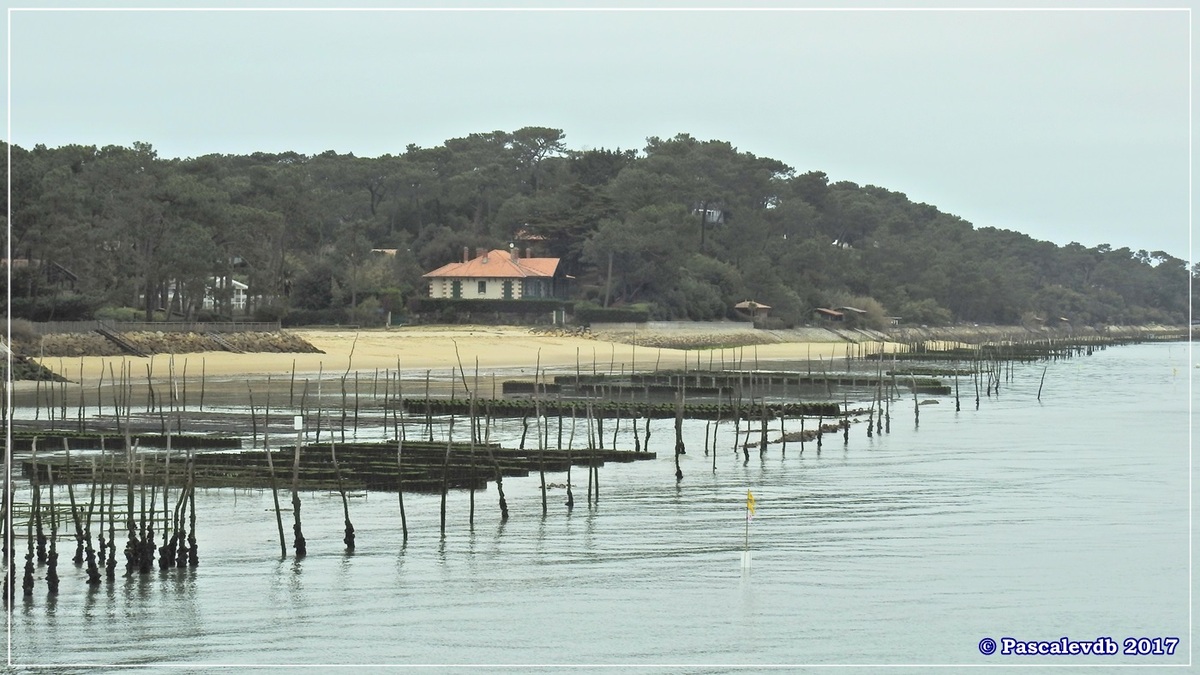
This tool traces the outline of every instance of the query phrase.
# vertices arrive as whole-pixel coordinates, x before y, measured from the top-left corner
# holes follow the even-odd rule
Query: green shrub
[[[570,309],[572,302],[556,299],[460,299],[438,298],[417,298],[409,302],[409,309],[415,313],[431,313],[449,310],[455,313],[481,312],[486,313],[517,314],[548,313],[563,309]]]
[[[292,309],[281,321],[282,326],[291,327],[313,325],[340,325],[350,323],[346,310],[342,308],[327,308],[318,310],[304,309]]]
[[[68,292],[55,295],[20,298],[14,297],[9,308],[10,316],[36,321],[74,321],[91,320],[101,300],[97,297]]]
[[[386,321],[386,313],[383,309],[379,300],[373,297],[368,297],[360,302],[358,306],[347,311],[349,322],[363,326],[375,327],[384,325]]]
[[[577,303],[574,314],[576,323],[586,325],[593,323],[643,323],[649,320],[651,314],[649,309],[642,306],[634,306],[614,308],[603,308],[590,303]]]
[[[10,335],[13,341],[22,341],[31,342],[39,340],[39,336],[32,322],[24,319],[12,319]]]
[[[408,303],[408,309],[413,319],[422,322],[453,323],[485,323],[542,324],[549,323],[553,314],[560,311],[570,313],[573,303],[559,299],[517,299],[511,300],[493,299],[412,298]]]
[[[116,307],[108,306],[96,310],[95,317],[97,320],[127,322],[142,321],[144,318],[144,311],[136,308],[128,307]]]
[[[270,304],[268,305],[260,305],[255,308],[253,314],[253,320],[256,322],[272,322],[283,321],[289,312],[288,308],[282,304]]]

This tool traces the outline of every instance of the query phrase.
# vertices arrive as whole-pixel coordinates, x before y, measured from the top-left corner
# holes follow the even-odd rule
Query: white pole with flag
[[[742,560],[742,569],[747,572],[751,565],[751,556],[749,548],[749,525],[755,513],[755,499],[751,491],[747,490],[747,496],[746,507],[747,511],[745,533],[745,545]]]

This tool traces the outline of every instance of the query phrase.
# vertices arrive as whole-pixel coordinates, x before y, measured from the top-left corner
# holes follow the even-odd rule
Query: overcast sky
[[[1043,240],[1156,250],[1195,260],[1190,252],[1190,10],[1177,0],[1172,11],[958,11],[926,7],[921,11],[879,11],[859,2],[855,11],[327,11],[10,11],[10,140],[20,146],[149,142],[165,157],[292,150],[308,154],[329,150],[365,156],[401,153],[410,142],[426,147],[466,134],[536,125],[563,129],[570,148],[644,148],[646,137],[681,134],[729,141],[740,150],[781,160],[799,171],[823,170],[833,179],[880,185],[976,224],[1017,230]],[[526,0],[503,6],[536,6]]]

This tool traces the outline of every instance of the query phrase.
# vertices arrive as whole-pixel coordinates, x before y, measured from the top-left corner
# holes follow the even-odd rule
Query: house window
[[[458,299],[462,297],[462,282],[459,280],[453,280],[451,284],[451,298]]]
[[[548,297],[549,295],[548,289],[544,281],[540,280],[534,280],[526,279],[524,287],[524,296],[533,298]]]
[[[513,282],[510,280],[505,280],[502,285],[502,295],[503,299],[509,300],[513,299]]]
[[[481,296],[486,295],[487,289],[486,284],[488,282],[481,280],[477,282],[477,293]]]

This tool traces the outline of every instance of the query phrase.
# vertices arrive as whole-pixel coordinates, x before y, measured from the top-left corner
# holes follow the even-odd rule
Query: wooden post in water
[[[573,462],[572,451],[576,428],[576,411],[575,404],[571,403],[571,428],[567,446],[567,471],[566,480],[567,500],[565,504],[570,512],[573,508],[574,503],[571,480],[571,474]]]
[[[270,484],[281,550],[281,559],[286,559],[287,555],[286,545],[279,498],[277,480],[273,462],[272,451],[269,442],[269,420],[264,426],[264,450],[266,457]],[[270,399],[271,379],[268,375],[267,387],[266,415],[269,416],[270,406]],[[291,393],[288,400],[292,399]],[[251,406],[254,403],[251,398]]]
[[[257,447],[257,420],[255,406],[253,400],[253,394],[250,382],[248,379],[246,383],[249,394],[249,402],[250,414],[252,425],[252,443],[251,447]]]
[[[501,511],[501,523],[506,522],[509,516],[507,504],[503,490],[502,478],[503,478],[501,469],[491,449],[490,436],[490,422],[485,428],[484,446],[492,463],[496,480],[499,503],[499,507]],[[495,391],[495,380],[493,377],[493,394],[486,407],[486,415],[490,421],[491,416],[491,407],[492,401],[496,400]]]
[[[595,411],[596,437],[596,441],[600,450],[604,450],[603,413],[604,405],[602,401],[600,404],[600,410]],[[597,380],[597,367],[595,349],[593,349],[593,380]],[[596,385],[601,397],[603,396],[603,391],[599,384]]]
[[[779,416],[781,439],[780,437],[781,449],[781,457],[786,455],[787,440],[787,436],[785,428],[785,420],[787,413],[787,403],[783,401],[780,405],[780,418]],[[786,393],[786,383],[785,385],[785,395]]]
[[[156,509],[156,504],[157,484],[151,480],[151,495],[148,520],[146,524],[139,559],[139,571],[143,574],[150,572],[153,566],[155,549],[154,536],[154,525]],[[143,458],[141,468],[142,492],[144,501],[145,486],[146,484]],[[146,520],[146,514],[142,518]]]
[[[473,387],[468,392],[470,397],[469,402],[469,479],[471,483],[468,488],[469,498],[469,526],[473,528],[475,508],[475,488],[473,482],[475,478],[475,456],[477,437],[478,366],[478,359],[476,356]]]
[[[32,462],[34,470],[31,479],[31,500],[30,521],[34,524],[36,536],[36,558],[39,566],[46,562],[46,538],[44,532],[42,518],[42,510],[40,500],[41,493],[40,482],[40,470],[37,457],[37,448],[36,437],[32,442]]]
[[[323,397],[322,393],[323,375],[323,362],[320,362],[318,370],[316,402],[317,402],[316,421],[314,436],[314,444],[319,446],[321,433],[323,414]]]
[[[403,537],[403,541],[407,543],[408,531],[403,496],[403,449],[405,437],[404,423],[400,420],[397,424],[397,490]],[[403,411],[403,400],[402,377],[399,357],[397,359],[397,377],[396,392],[398,410],[394,412],[394,421]]]
[[[445,536],[446,508],[447,504],[449,460],[452,448],[452,438],[455,416],[451,411],[449,418],[446,445],[442,467],[441,497],[440,504],[440,534],[443,539]],[[452,391],[452,401],[453,399],[453,389]]]
[[[595,448],[592,427],[592,402],[589,400],[585,408],[586,420],[588,456],[588,470],[587,501],[590,508],[593,502],[592,492],[593,494],[593,464],[595,460]]]
[[[81,432],[85,430],[84,418],[86,413],[86,385],[83,363],[83,357],[80,358],[79,379],[79,400],[77,412],[77,430]],[[0,418],[4,417],[0,414]]]
[[[612,396],[614,415],[614,425],[611,446],[613,450],[616,450],[618,446],[618,437],[621,418],[620,389],[617,389],[617,394]]]
[[[182,418],[187,415],[187,369],[188,361],[185,357],[181,375],[181,384],[180,407],[182,415],[177,418],[177,432],[182,432]]]
[[[978,354],[978,349],[976,355],[972,362],[973,368],[973,376],[975,387],[975,407],[978,411],[980,404],[980,394],[979,390],[980,370],[980,366]]]
[[[848,447],[849,437],[849,430],[850,426],[848,397],[844,395],[842,424],[843,432],[844,445]]]
[[[194,458],[189,451],[188,468],[188,499],[189,503],[188,514],[189,518],[187,560],[189,567],[196,567],[198,563],[198,547],[196,531],[195,484],[194,474],[195,466]]]
[[[168,369],[169,413],[167,426],[169,439],[170,419],[174,417],[176,424],[176,433],[181,433],[179,414],[178,416],[177,412],[178,392],[175,377],[174,356],[172,353],[168,360]],[[164,493],[164,505],[166,496]]]
[[[341,397],[341,406],[340,410],[341,416],[339,425],[341,442],[345,443],[345,432],[347,412],[347,401],[346,380],[351,368],[353,353],[358,337],[358,333],[356,333],[348,360],[347,368],[340,381]],[[330,432],[332,440],[332,419],[330,422]]]
[[[723,388],[718,386],[716,418],[713,429],[712,446],[712,469],[714,473],[716,472],[717,440],[721,418],[721,402],[723,394]]]
[[[540,384],[540,348],[537,353],[537,359],[535,363],[534,394],[535,416],[537,420],[539,474],[543,516],[548,515],[548,500],[545,473],[545,443],[542,432],[542,419],[541,398],[538,391]]]
[[[876,396],[878,408],[876,413],[875,426],[875,433],[879,435],[883,435],[883,424],[885,405],[884,397],[887,387],[881,378],[876,387]]]
[[[872,397],[868,413],[867,436],[868,438],[872,438],[874,429],[875,419],[875,409],[878,387],[872,393]]]
[[[428,434],[428,442],[433,443],[434,439],[432,425],[432,413],[430,395],[430,370],[427,369],[425,379],[425,401],[426,423]]]
[[[955,411],[960,413],[961,409],[959,394],[959,383],[958,370],[956,367],[954,376],[955,396]]]
[[[294,545],[296,558],[306,556],[306,544],[301,525],[301,501],[299,495],[299,477],[300,457],[304,431],[304,416],[296,416],[294,420],[294,425],[297,436],[294,451],[292,490],[292,501],[294,517]]]
[[[111,583],[115,578],[116,561],[115,544],[115,476],[109,481],[108,518],[108,530],[109,536],[106,544],[108,553],[105,567],[106,573],[106,579]],[[115,474],[115,466],[116,460],[114,456],[110,461],[111,468]]]
[[[73,474],[71,468],[70,452],[68,439],[65,436],[62,440],[65,457],[66,470],[68,475],[67,482],[67,488],[71,513],[75,529],[76,543],[77,541],[76,552],[72,561],[79,565],[83,560],[83,551],[86,537],[77,510],[72,486],[73,480]]]
[[[342,476],[336,456],[336,446],[332,438],[330,440],[331,458],[343,506],[344,516],[345,535],[343,540],[346,545],[347,552],[353,552],[355,548],[355,530],[350,519],[348,507],[348,501]]]
[[[684,405],[684,385],[682,382],[676,394],[675,435],[675,466],[676,470],[675,475],[678,484],[683,478],[683,474],[680,463],[680,456],[685,453],[685,447],[682,432],[682,428]]]
[[[136,565],[136,554],[140,547],[140,543],[137,536],[134,501],[133,480],[137,442],[131,440],[129,425],[127,418],[124,430],[126,453],[127,501],[127,520],[126,524],[127,540],[125,551],[127,574],[132,573]]]
[[[86,524],[84,531],[85,547],[85,555],[87,567],[88,585],[93,586],[99,585],[101,577],[97,567],[96,555],[91,540],[91,525],[95,506],[97,485],[97,475],[96,462],[93,457],[91,464],[91,489]]]
[[[27,600],[32,599],[35,582],[34,569],[34,543],[33,524],[34,518],[31,512],[27,525],[27,552],[25,558],[25,563],[23,583],[23,595]]]
[[[173,533],[171,529],[169,503],[169,490],[171,447],[171,434],[166,436],[166,450],[164,458],[164,476],[163,507],[162,546],[158,548],[160,570],[166,570],[169,566],[171,544]]]
[[[191,474],[186,467],[191,465],[192,457],[192,451],[189,447],[187,451],[187,458],[185,462],[185,472],[186,476],[183,480],[184,485],[178,496],[173,521],[173,530],[175,534],[173,540],[174,564],[178,569],[186,568],[188,560],[188,546],[184,521],[186,517],[188,494],[192,486],[191,481]]]
[[[749,378],[749,401],[746,408],[747,435],[744,441],[740,441],[741,448],[744,460],[744,464],[748,464],[750,439],[753,432],[751,423],[754,409],[755,380],[752,373]]]
[[[140,517],[138,525],[139,529],[137,545],[133,552],[134,557],[132,562],[139,572],[143,572],[142,566],[148,533],[147,526],[145,463],[144,458],[138,458],[137,464],[139,469],[139,495],[140,499],[139,506]]]
[[[352,436],[356,439],[358,430],[359,422],[360,393],[359,386],[359,372],[355,370],[354,387],[354,412],[353,419]]]
[[[638,421],[639,409],[636,400],[636,395],[631,387],[630,396],[630,406],[629,408],[631,420],[630,420],[634,442],[634,450],[637,454],[642,451],[642,443],[638,428]]]
[[[915,378],[912,378],[911,383],[913,395],[914,407],[914,427],[919,426],[919,406],[915,381]]]
[[[104,434],[100,435],[100,478],[98,482],[99,486],[100,504],[97,529],[98,563],[100,567],[104,567],[106,560],[107,546],[104,534],[104,520],[105,506],[104,485],[109,484],[111,489],[111,481],[107,477],[107,471],[113,461],[107,456]],[[110,521],[112,513],[110,509],[109,513]]]
[[[760,451],[760,457],[765,456],[768,443],[768,407],[766,401],[765,391],[760,401],[761,422]]]
[[[47,555],[47,573],[46,578],[49,595],[57,595],[59,586],[59,578],[57,572],[57,561],[58,557],[56,545],[57,535],[57,523],[58,519],[54,501],[54,485],[52,464],[47,463],[47,475],[49,504],[51,516],[50,527],[51,532],[49,546],[49,551]]]

